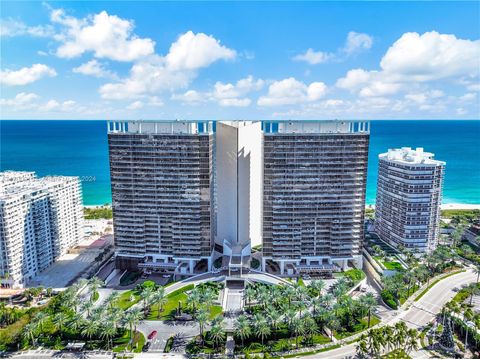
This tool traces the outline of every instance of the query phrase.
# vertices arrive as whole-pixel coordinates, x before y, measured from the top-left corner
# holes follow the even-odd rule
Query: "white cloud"
[[[22,92],[17,94],[14,98],[10,99],[0,99],[0,105],[3,106],[16,107],[28,105],[30,104],[39,98],[39,96],[34,93],[28,93]]]
[[[244,107],[249,106],[252,102],[250,98],[246,97],[250,92],[258,91],[263,87],[265,82],[261,79],[256,79],[252,76],[247,77],[239,80],[235,83],[228,83],[216,82],[212,91],[208,92],[200,92],[193,90],[189,90],[182,94],[175,94],[170,98],[183,102],[183,103],[197,105],[201,103],[211,101],[216,102],[223,107]]]
[[[35,37],[53,37],[54,33],[53,27],[49,25],[43,26],[42,25],[36,26],[28,26],[22,22],[17,20],[11,19],[5,20],[0,20],[0,37],[30,36]]]
[[[411,90],[412,86],[437,81],[455,81],[459,78],[464,77],[474,78],[479,76],[480,69],[478,61],[480,57],[480,40],[475,41],[458,39],[453,35],[445,35],[432,31],[420,35],[416,33],[404,33],[387,51],[380,63],[380,70],[369,71],[362,69],[356,69],[348,71],[346,76],[337,80],[336,87],[347,89],[364,97],[370,97],[392,95],[402,91]]]
[[[148,94],[152,94],[165,91],[172,91],[177,89],[186,88],[190,83],[192,79],[196,77],[196,72],[186,71],[172,71],[165,67],[164,59],[155,55],[145,60],[135,63],[131,68],[129,77],[114,83],[108,83],[101,86],[99,90],[102,98],[107,99],[130,99],[142,97]]]
[[[206,67],[217,61],[222,59],[227,60],[235,57],[235,51],[220,45],[219,41],[202,33],[195,34],[190,31],[178,37],[178,40],[171,45],[169,53],[164,57],[157,55],[153,55],[138,62],[133,65],[130,71],[130,76],[115,83],[108,83],[102,86],[99,91],[103,99],[123,99],[144,97],[147,94],[152,94],[164,91],[173,91],[186,88],[197,75],[198,70],[203,67]]]
[[[480,40],[475,41],[459,39],[455,35],[441,34],[435,31],[420,34],[414,32],[410,33],[406,33],[390,47],[380,62],[380,66],[384,72],[401,76],[407,76],[411,79],[417,81],[429,81],[455,77],[458,76],[478,76],[480,71],[479,61],[480,55]]]
[[[49,100],[48,102],[44,104],[39,106],[38,110],[42,112],[67,112],[67,113],[76,111],[80,111],[80,107],[78,107],[75,101],[71,100],[60,102],[56,100]]]
[[[61,43],[56,52],[57,56],[64,58],[70,58],[77,57],[86,52],[93,52],[94,56],[98,58],[106,58],[118,61],[132,61],[153,54],[155,42],[148,38],[140,38],[133,34],[134,25],[133,21],[122,19],[114,15],[109,15],[106,11],[81,19],[66,15],[62,9],[56,9],[51,12],[51,22],[62,25],[64,29],[61,34],[56,35],[55,39]]]
[[[173,94],[171,97],[172,100],[176,100],[180,101],[184,103],[192,104],[196,104],[207,101],[208,99],[204,96],[206,95],[195,90],[189,90],[184,93],[180,94]]]
[[[131,110],[135,110],[143,108],[144,105],[143,102],[139,101],[134,101],[136,102],[133,102],[127,106],[127,109]]]
[[[344,47],[338,49],[336,53],[317,51],[309,47],[306,52],[295,56],[291,59],[295,61],[301,61],[309,63],[310,65],[314,65],[328,62],[335,59],[340,60],[347,56],[353,55],[363,50],[367,50],[371,48],[373,44],[373,38],[367,34],[352,31],[348,33]]]
[[[365,33],[359,33],[352,31],[347,34],[347,40],[343,50],[347,55],[352,55],[359,52],[363,50],[367,50],[371,48],[373,44],[373,37]]]
[[[25,85],[36,81],[44,77],[53,77],[57,75],[56,71],[46,65],[42,64],[35,64],[30,67],[25,67],[18,70],[5,70],[0,72],[0,83],[10,86],[16,86]]]
[[[116,74],[106,69],[103,64],[94,59],[87,62],[71,70],[75,73],[80,73],[86,75],[94,76],[99,78],[103,78],[105,77],[114,79],[118,77]]]
[[[293,59],[295,61],[303,61],[308,63],[312,65],[314,65],[327,62],[328,61],[333,58],[334,58],[335,55],[330,53],[319,51],[315,51],[311,48],[309,48],[305,53],[294,56]]]
[[[251,92],[260,90],[264,85],[264,81],[261,79],[254,80],[253,76],[249,76],[236,82],[237,84],[217,82],[214,86],[214,90],[211,96],[218,101],[219,105],[226,107],[245,107],[251,105],[251,99],[244,97]]]
[[[219,40],[216,39],[212,36],[202,33],[194,34],[191,30],[180,36],[171,46],[169,52],[165,58],[167,67],[173,70],[195,70],[201,68],[206,67],[219,60],[230,60],[236,58],[236,52],[233,50],[221,45]]]
[[[458,99],[462,102],[469,102],[473,101],[477,99],[477,94],[475,93],[467,93],[463,95]]]
[[[258,103],[259,106],[272,106],[289,105],[307,102],[316,101],[322,98],[326,94],[327,88],[323,82],[313,82],[308,85],[291,77],[286,79],[272,83],[269,87],[267,95],[259,98]]]

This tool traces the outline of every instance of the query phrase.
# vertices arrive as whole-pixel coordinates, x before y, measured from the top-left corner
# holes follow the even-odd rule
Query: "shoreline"
[[[441,204],[441,210],[474,210],[479,209],[480,211],[480,204],[472,204],[452,203],[444,203],[446,204]],[[375,205],[371,204],[364,207],[367,209],[375,209]]]
[[[441,210],[472,210],[479,209],[480,211],[480,204],[472,204],[452,203],[441,204]],[[105,204],[101,205],[83,205],[84,208],[92,209],[101,208],[112,208],[111,204],[106,205]],[[375,205],[371,204],[369,205],[365,205],[365,208],[370,209],[374,209]]]

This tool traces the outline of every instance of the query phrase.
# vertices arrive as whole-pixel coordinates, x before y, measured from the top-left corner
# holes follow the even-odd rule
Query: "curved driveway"
[[[408,327],[417,329],[425,325],[431,321],[441,309],[456,293],[455,289],[476,281],[477,277],[470,268],[467,272],[463,272],[444,279],[436,284],[420,299],[409,308],[391,319],[384,322],[383,325],[391,325],[399,321],[405,321]],[[356,342],[337,349],[324,352],[305,357],[318,359],[323,358],[338,359],[351,358],[355,356]],[[414,359],[422,356],[418,355],[413,355]]]

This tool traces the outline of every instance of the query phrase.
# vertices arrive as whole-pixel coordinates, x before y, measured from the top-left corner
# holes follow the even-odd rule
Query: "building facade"
[[[15,172],[9,171],[0,174],[0,284],[5,287],[18,288],[27,285],[28,281],[47,268],[59,257],[78,244],[83,238],[83,212],[80,180],[76,177],[67,177],[61,176],[36,178],[34,172]]]
[[[253,246],[261,244],[262,240],[262,207],[263,185],[263,157],[262,140],[263,136],[261,122],[237,121],[218,122],[216,128],[216,167],[217,219],[217,233],[216,240],[217,248],[221,248],[223,254],[227,256],[240,257],[249,257]]]
[[[269,260],[278,263],[281,274],[289,274],[320,270],[330,271],[336,266],[345,267],[350,260],[361,264],[361,246],[362,246],[369,139],[369,122],[314,121],[294,122],[266,123],[264,134],[263,254],[263,268]]]
[[[387,153],[379,154],[379,163],[375,217],[375,231],[382,240],[396,247],[401,245],[408,249],[423,252],[429,252],[435,248],[438,240],[439,232],[440,210],[445,162],[434,160],[432,153],[424,152],[423,148],[412,149],[408,147],[398,149],[390,149]]]
[[[213,246],[212,223],[214,219],[213,190],[214,175],[213,170],[214,145],[212,122],[181,122],[115,121],[108,124],[108,135],[116,259],[117,268],[141,269],[155,271],[178,272],[182,274],[192,274],[196,264],[205,259],[210,269]]]

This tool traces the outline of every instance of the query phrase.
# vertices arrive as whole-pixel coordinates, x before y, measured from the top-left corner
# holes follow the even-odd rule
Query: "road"
[[[459,288],[476,280],[476,276],[470,268],[467,272],[460,273],[447,278],[437,283],[418,301],[414,303],[411,307],[388,320],[382,324],[392,325],[399,321],[405,321],[409,327],[418,329],[430,322],[441,309],[456,293],[453,288]],[[329,351],[308,356],[308,358],[321,359],[325,358],[334,359],[343,359],[355,356],[356,342],[334,350]],[[414,358],[426,357],[423,352],[419,352]]]

